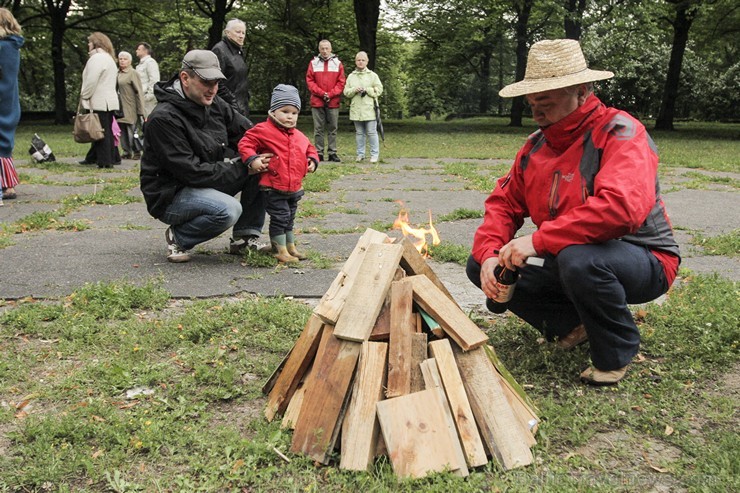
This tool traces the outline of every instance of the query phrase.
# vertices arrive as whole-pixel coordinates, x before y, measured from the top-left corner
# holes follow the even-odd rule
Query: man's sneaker
[[[328,161],[333,162],[341,162],[341,160],[337,154],[330,154],[329,157]]]
[[[370,159],[370,163],[373,164],[378,163],[378,157],[371,157]]]
[[[168,252],[167,259],[169,262],[178,263],[188,262],[191,258],[190,254],[176,243],[175,239],[170,227],[168,227],[165,233],[167,245]]]
[[[229,254],[239,255],[243,254],[245,250],[268,252],[272,251],[272,246],[264,242],[259,241],[258,236],[254,235],[248,235],[250,236],[239,238],[230,238]]]

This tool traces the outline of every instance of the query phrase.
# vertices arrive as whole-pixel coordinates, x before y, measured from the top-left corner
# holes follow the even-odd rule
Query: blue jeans
[[[260,236],[265,220],[265,212],[263,198],[258,192],[259,174],[248,178],[239,200],[229,194],[210,188],[197,188],[185,187],[178,192],[160,220],[172,226],[172,232],[178,245],[184,249],[188,250],[201,243],[213,239],[233,226],[233,237],[238,238],[253,235]]]
[[[662,265],[646,247],[618,240],[612,240],[602,244],[574,245],[565,248],[557,256],[547,255],[543,267],[529,266],[523,268],[508,309],[540,331],[549,339],[565,336],[582,322],[589,337],[591,357],[594,367],[608,372],[626,366],[639,350],[640,334],[628,306],[653,300],[669,290]],[[466,269],[468,278],[480,288],[480,265],[470,256]]]
[[[369,121],[353,121],[356,132],[356,137],[357,157],[364,158],[366,145],[366,134],[369,140],[370,150],[370,155],[371,159],[378,159],[379,155],[379,140],[377,130],[377,120],[371,120]]]

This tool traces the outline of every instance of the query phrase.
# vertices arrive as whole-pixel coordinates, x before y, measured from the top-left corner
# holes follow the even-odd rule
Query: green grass
[[[695,234],[692,238],[692,244],[702,247],[702,253],[706,255],[717,255],[733,257],[740,256],[740,229],[736,229],[729,233],[711,237],[707,237],[701,234]]]
[[[422,480],[397,481],[386,458],[377,459],[367,474],[315,466],[311,460],[291,454],[287,464],[273,450],[288,451],[292,434],[263,419],[262,385],[294,343],[312,310],[303,304],[284,299],[243,296],[232,299],[172,300],[156,278],[139,287],[123,282],[89,284],[60,301],[0,301],[0,492],[41,491],[377,491],[382,492],[515,491],[740,491],[740,447],[736,382],[740,368],[740,319],[737,284],[716,276],[695,275],[682,269],[683,282],[660,304],[647,304],[636,313],[643,339],[642,349],[625,380],[617,388],[586,388],[577,381],[578,372],[589,362],[586,345],[565,353],[539,340],[540,334],[513,316],[487,318],[471,313],[473,320],[486,331],[501,358],[540,409],[541,421],[533,466],[505,473],[491,462],[464,480],[450,474],[437,474]],[[481,118],[449,122],[413,120],[387,121],[382,157],[455,158],[442,164],[442,172],[463,179],[469,189],[490,191],[532,128],[510,129],[505,119]],[[86,193],[68,193],[51,212],[37,212],[0,227],[0,248],[11,243],[14,234],[43,229],[83,230],[88,223],[66,220],[68,213],[93,204],[120,204],[138,200],[128,192],[137,185],[136,169],[122,177],[72,163],[24,164],[20,176],[29,183],[63,186],[85,184]],[[680,123],[676,133],[654,133],[664,165],[738,172],[738,125]],[[302,217],[320,217],[326,209],[312,201],[311,192],[331,191],[339,198],[335,210],[352,213],[342,202],[337,179],[365,173],[404,173],[404,168],[325,164],[306,179],[307,199],[301,202]],[[61,159],[81,156],[88,148],[71,141],[71,128],[23,124],[18,132],[16,155],[22,161],[32,132],[37,131]],[[693,236],[704,254],[738,255],[738,230],[715,237]],[[470,247],[444,243],[430,249],[435,261],[465,263]],[[264,269],[266,277],[280,267],[271,255],[248,251],[240,261],[245,265]],[[737,181],[689,172],[689,186],[737,188]],[[338,138],[341,156],[353,156],[354,135],[344,121]],[[337,261],[308,249],[306,265],[324,270]],[[458,209],[435,220],[452,221],[481,218],[482,211]],[[325,235],[361,232],[364,228],[311,230]],[[378,219],[370,227],[389,232],[393,223]],[[73,183],[51,176],[64,173],[79,181]],[[503,159],[502,163],[476,162],[481,158]],[[129,390],[148,392],[126,397]]]
[[[305,305],[285,299],[247,296],[231,300],[173,301],[155,280],[141,287],[120,283],[87,285],[60,302],[6,302],[0,317],[0,385],[5,390],[0,415],[5,452],[0,458],[0,491],[421,491],[643,491],[655,482],[692,491],[737,490],[740,485],[736,398],[722,391],[722,375],[733,368],[737,376],[740,314],[729,308],[737,302],[737,285],[722,278],[689,274],[681,286],[671,292],[666,303],[645,305],[637,315],[643,336],[642,352],[625,381],[615,388],[587,388],[576,382],[577,371],[589,358],[585,346],[566,353],[537,341],[539,334],[512,316],[479,321],[510,371],[526,386],[544,418],[540,426],[535,465],[505,473],[492,464],[476,470],[465,480],[450,474],[436,474],[422,480],[397,481],[386,458],[378,459],[367,474],[314,466],[310,460],[290,454],[290,464],[279,458],[272,447],[287,453],[292,434],[263,419],[260,387],[295,341],[311,310]],[[647,452],[667,448],[672,454],[653,454],[650,464],[665,471],[658,475],[645,464]]]
[[[411,158],[497,159],[510,163],[528,135],[537,128],[532,121],[526,118],[522,128],[508,127],[508,118],[480,117],[447,121],[436,120],[427,122],[422,118],[385,121],[386,139],[381,145],[381,157],[385,159],[405,157]],[[652,131],[653,121],[644,122],[659,148],[662,167],[684,167],[737,172],[740,168],[740,155],[737,137],[740,133],[740,124],[727,124],[696,122],[677,122],[675,132]],[[36,131],[50,146],[57,157],[66,158],[84,156],[88,146],[74,143],[71,137],[71,126],[55,126],[45,122],[24,122],[18,128],[14,156],[18,159],[30,158],[27,153],[32,134]],[[338,135],[338,148],[345,161],[339,165],[323,163],[316,172],[306,178],[306,190],[313,191],[325,190],[328,182],[340,175],[361,173],[370,168],[368,163],[347,164],[355,154],[354,129],[350,122],[341,120]],[[51,163],[34,165],[39,168],[52,170],[61,169],[78,170],[81,166]],[[298,127],[308,135],[312,135],[310,117],[303,116]]]

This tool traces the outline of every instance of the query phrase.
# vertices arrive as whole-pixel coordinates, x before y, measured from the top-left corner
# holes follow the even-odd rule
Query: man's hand
[[[480,279],[481,281],[481,289],[488,298],[493,299],[498,295],[499,291],[496,285],[496,280],[493,273],[494,269],[499,263],[499,257],[491,257],[484,261],[481,267]]]
[[[248,173],[251,175],[265,172],[268,170],[270,159],[275,155],[271,153],[265,153],[261,154],[251,162],[248,168]]]
[[[533,245],[532,235],[526,235],[512,240],[501,248],[499,252],[499,258],[498,262],[511,270],[515,268],[524,266],[527,258],[538,255]]]
[[[308,160],[308,165],[307,170],[309,173],[313,173],[316,169],[316,163],[311,159]]]

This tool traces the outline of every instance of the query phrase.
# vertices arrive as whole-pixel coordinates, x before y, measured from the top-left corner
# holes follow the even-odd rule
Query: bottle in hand
[[[498,264],[494,269],[494,273],[499,293],[494,299],[488,299],[486,304],[488,309],[494,313],[502,313],[507,310],[508,304],[513,295],[516,283],[519,277],[518,269],[511,270]]]

